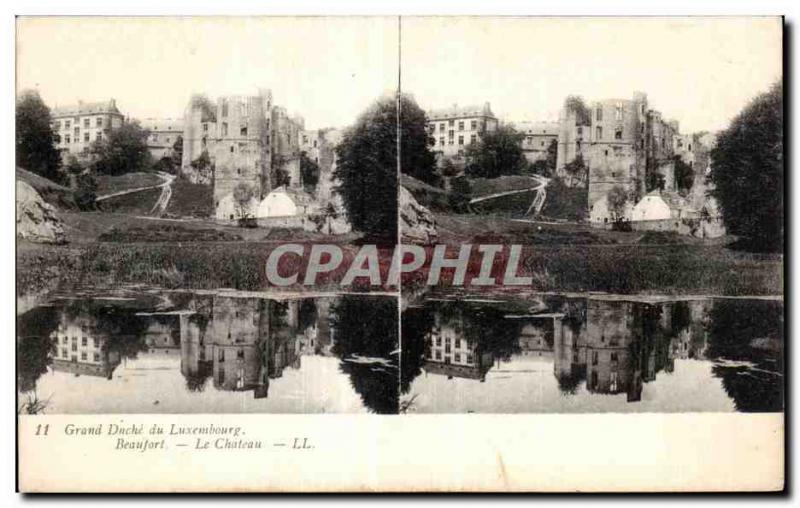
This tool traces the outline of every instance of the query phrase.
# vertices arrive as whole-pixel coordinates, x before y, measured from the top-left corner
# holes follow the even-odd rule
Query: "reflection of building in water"
[[[55,353],[52,366],[56,371],[73,373],[77,375],[86,375],[102,377],[111,379],[113,372],[120,363],[120,352],[110,351],[108,344],[108,337],[104,336],[100,331],[95,318],[87,313],[72,317],[62,310],[59,314],[59,321],[56,329],[51,333],[50,338],[55,344]]]
[[[206,377],[212,376],[215,389],[236,391],[253,390],[256,397],[260,398],[268,396],[269,380],[281,377],[286,367],[300,368],[300,343],[297,332],[299,301],[277,301],[260,298],[214,296],[210,304],[190,306],[195,313],[181,314],[179,331],[181,354],[181,370],[188,383],[201,387]]]
[[[525,320],[520,326],[519,337],[519,345],[522,356],[554,357],[554,343],[561,340],[563,314],[538,314],[527,316],[506,316],[510,318]]]
[[[641,370],[632,351],[632,344],[636,338],[633,331],[635,322],[632,304],[628,302],[603,302],[591,300],[587,302],[587,331],[585,339],[587,364],[586,369],[587,387],[590,392],[614,394],[628,392],[628,401],[639,400],[641,396]]]
[[[144,339],[145,343],[149,349],[156,349],[166,353],[180,349],[180,323],[179,316],[174,314],[161,314],[153,313],[146,316],[147,323],[144,333]]]
[[[585,378],[587,388],[591,393],[606,394],[626,393],[629,401],[640,401],[644,382],[655,381],[658,371],[673,372],[675,358],[692,358],[705,348],[705,326],[702,316],[707,315],[706,302],[673,302],[654,305],[645,303],[616,301],[603,301],[587,299],[586,322],[580,326],[561,326],[561,337],[556,337],[555,348],[554,374],[562,386],[574,387]]]
[[[455,315],[447,319],[440,313],[434,313],[434,326],[426,336],[426,346],[427,352],[423,369],[428,373],[446,375],[450,378],[455,377],[485,380],[486,373],[491,369],[493,362],[493,357],[491,353],[482,351],[478,342],[466,337],[461,309],[458,309]]]

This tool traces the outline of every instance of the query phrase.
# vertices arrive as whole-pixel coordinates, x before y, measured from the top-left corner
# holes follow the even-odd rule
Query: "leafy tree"
[[[452,178],[450,192],[448,195],[448,203],[453,210],[457,212],[464,212],[468,211],[468,207],[471,196],[471,186],[468,179],[463,176]]]
[[[563,169],[564,173],[566,176],[570,186],[582,184],[588,180],[588,170],[584,162],[582,155],[578,154],[572,161],[566,164]]]
[[[466,164],[465,173],[471,177],[495,178],[504,175],[515,175],[521,173],[527,164],[521,145],[524,135],[510,126],[503,125],[493,131],[485,133],[478,141],[467,146],[465,152]]]
[[[320,173],[319,165],[308,157],[305,152],[302,152],[300,156],[300,174],[302,183],[307,189],[312,190],[316,187],[319,181]]]
[[[291,178],[287,169],[286,166],[288,162],[287,158],[279,154],[273,158],[271,176],[272,188],[277,188],[283,186],[289,187]]]
[[[458,176],[463,170],[449,158],[443,159],[442,165],[440,171],[443,176],[450,178]]]
[[[203,150],[199,156],[190,163],[190,165],[195,171],[197,173],[201,175],[210,175],[213,169],[213,165],[207,150]]]
[[[607,197],[608,208],[610,212],[614,214],[615,220],[621,220],[625,213],[625,207],[628,202],[628,196],[626,191],[620,186],[616,185],[608,192]]]
[[[57,141],[57,135],[53,130],[50,111],[36,91],[26,90],[21,93],[17,100],[16,109],[16,165],[49,179],[61,182],[63,177],[60,173],[61,161],[60,155],[55,145]]]
[[[173,144],[171,157],[172,159],[172,166],[177,169],[181,167],[182,162],[183,148],[183,136],[178,136],[176,140]]]
[[[250,204],[254,194],[252,187],[241,181],[233,190],[233,196],[238,218],[245,218],[249,216],[251,211],[250,208]]]
[[[586,105],[584,99],[578,95],[569,95],[565,100],[564,106],[568,111],[572,111],[576,113],[576,125],[591,125],[591,114],[590,110]]]
[[[417,104],[411,96],[402,95],[400,101],[401,149],[401,168],[402,172],[429,184],[436,185],[438,178],[435,172],[436,163],[435,156],[430,149],[430,137],[428,133],[426,114]]]
[[[711,152],[711,168],[710,177],[715,186],[711,194],[718,200],[727,232],[747,238],[755,247],[779,250],[783,245],[783,199],[784,173],[783,140],[783,88],[780,82],[772,86],[770,90],[753,99],[722,133],[718,136],[716,146]]]
[[[75,199],[76,203],[80,209],[85,210],[95,209],[96,205],[96,201],[98,186],[97,181],[91,173],[80,173],[75,176]]]
[[[334,176],[338,184],[334,189],[341,197],[348,216],[354,228],[371,236],[391,243],[395,241],[397,233],[397,101],[392,97],[384,97],[376,102],[360,115],[355,124],[347,130],[336,150],[338,158]]]
[[[152,162],[152,158],[147,148],[147,139],[149,135],[149,131],[141,127],[137,121],[124,123],[118,128],[109,131],[103,139],[95,141],[91,147],[92,159],[92,167],[97,174],[117,175],[132,172],[138,172],[150,169]]]
[[[664,190],[666,184],[665,177],[654,168],[648,168],[646,176],[646,182],[647,190],[650,191],[658,189],[659,190]]]
[[[695,175],[692,166],[683,161],[681,157],[676,155],[674,158],[674,172],[675,184],[678,190],[685,192],[690,191],[694,183],[694,177]]]

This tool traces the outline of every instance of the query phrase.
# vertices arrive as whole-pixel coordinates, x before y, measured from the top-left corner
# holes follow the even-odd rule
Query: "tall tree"
[[[62,182],[62,175],[60,171],[61,163],[60,155],[56,147],[57,135],[53,129],[50,111],[36,91],[26,90],[19,95],[16,106],[16,165],[52,180]]]
[[[427,128],[427,119],[425,113],[410,96],[403,95],[400,101],[401,147],[401,171],[406,174],[429,184],[436,184],[438,180],[435,170],[436,164],[435,156],[430,149],[431,141]]]
[[[305,152],[301,152],[300,157],[300,175],[302,183],[306,190],[313,191],[316,187],[319,181],[320,173],[319,165],[314,161],[309,158]]]
[[[465,171],[468,176],[473,177],[494,178],[504,175],[515,175],[520,173],[527,167],[527,160],[524,156],[521,145],[525,135],[517,132],[512,126],[503,125],[493,131],[487,132],[476,142],[468,145],[465,151],[466,164]]]
[[[395,97],[385,97],[378,100],[359,116],[355,124],[347,130],[336,150],[338,159],[334,175],[339,184],[334,188],[341,196],[349,218],[354,228],[375,238],[391,243],[396,240],[398,219],[397,208],[398,195],[397,174],[397,103]]]
[[[711,168],[710,177],[715,187],[712,194],[719,202],[727,232],[747,238],[751,244],[760,248],[781,249],[783,245],[783,196],[784,174],[783,139],[783,88],[780,82],[772,86],[770,90],[753,99],[745,108],[718,137],[715,148],[711,152]]]
[[[109,131],[104,138],[93,143],[91,150],[93,158],[92,167],[99,174],[118,175],[131,172],[145,171],[151,167],[152,158],[147,148],[147,139],[149,135],[149,131],[141,127],[138,122],[125,122],[118,128]]]

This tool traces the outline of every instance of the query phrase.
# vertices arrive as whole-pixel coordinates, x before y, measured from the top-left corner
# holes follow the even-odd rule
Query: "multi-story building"
[[[434,326],[426,337],[427,352],[423,368],[428,373],[445,375],[449,378],[457,377],[485,381],[486,374],[493,367],[494,357],[490,352],[482,351],[478,342],[466,336],[463,318],[459,315],[445,320],[440,313],[436,313]]]
[[[546,160],[552,143],[558,143],[559,135],[561,125],[557,122],[517,122],[512,125],[517,132],[524,135],[521,146],[524,154],[527,160],[532,163],[541,160]]]
[[[87,314],[72,315],[62,310],[56,329],[51,333],[50,338],[54,345],[53,369],[57,371],[67,372],[77,375],[87,375],[111,379],[113,372],[121,361],[119,352],[111,350],[108,346],[108,337],[101,333],[97,326],[97,320]]]
[[[175,143],[182,139],[184,131],[184,119],[162,119],[148,118],[140,122],[141,127],[149,132],[147,140],[147,147],[153,159],[157,161],[166,157],[172,157],[175,152]]]
[[[444,157],[456,157],[463,156],[465,147],[479,140],[484,133],[496,130],[498,126],[498,122],[488,102],[481,106],[474,106],[460,107],[455,105],[450,108],[429,111],[427,115],[429,136],[433,139],[433,151]]]
[[[77,105],[62,107],[56,107],[51,110],[54,131],[57,135],[57,147],[63,156],[70,155],[82,155],[87,153],[92,143],[105,137],[111,129],[120,128],[124,122],[124,115],[118,110],[114,98],[106,101],[84,103],[80,100]]]

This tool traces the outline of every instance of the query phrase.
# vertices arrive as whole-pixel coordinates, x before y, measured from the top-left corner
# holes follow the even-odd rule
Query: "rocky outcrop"
[[[399,201],[400,211],[400,224],[403,242],[423,244],[428,244],[433,243],[438,235],[436,228],[435,219],[432,213],[425,207],[419,204],[410,192],[404,187],[400,185],[400,197]]]
[[[56,209],[50,204],[45,202],[36,190],[28,184],[18,180],[16,184],[16,232],[17,236],[33,242],[59,244],[66,242],[63,223],[56,213]]]

